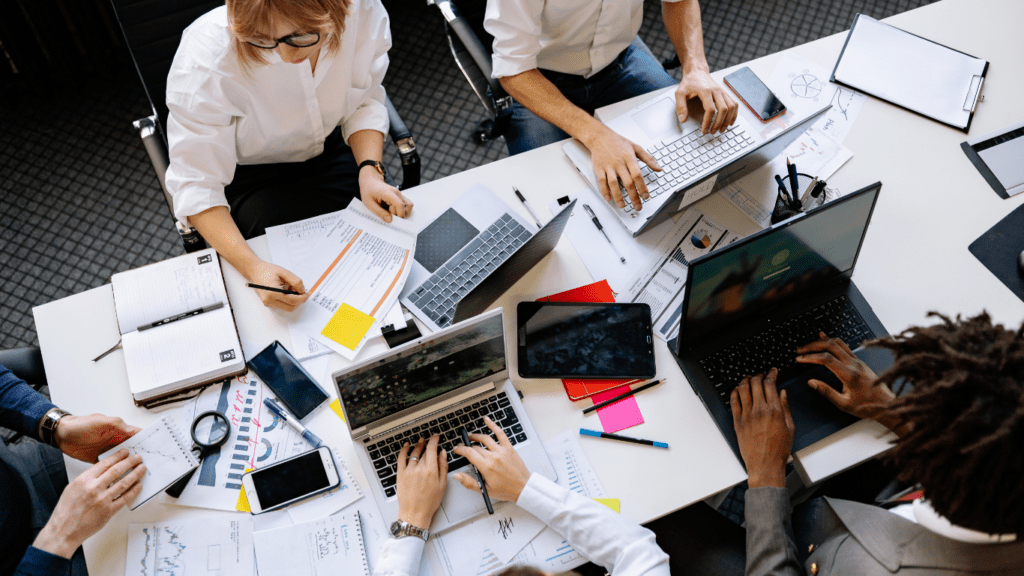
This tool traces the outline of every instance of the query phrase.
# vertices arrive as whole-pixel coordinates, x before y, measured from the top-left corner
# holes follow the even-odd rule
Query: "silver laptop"
[[[435,533],[487,511],[481,495],[450,479],[451,475],[468,465],[466,460],[451,452],[461,442],[460,430],[492,434],[482,421],[485,414],[500,425],[530,470],[555,480],[556,474],[510,380],[502,309],[498,308],[438,333],[400,346],[386,354],[334,373],[333,378],[357,456],[369,480],[371,491],[388,524],[398,516],[396,489],[397,458],[402,444],[438,433],[449,458],[449,481],[441,506],[431,528]]]
[[[400,302],[433,332],[485,312],[493,302],[554,248],[562,234],[573,206],[567,206],[539,230],[484,186],[476,185],[463,195],[418,233],[412,270],[400,296]]]
[[[635,210],[624,188],[618,187],[625,200],[625,208],[614,211],[622,223],[635,237],[650,226],[655,225],[711,193],[714,186],[722,186],[743,176],[764,165],[780,154],[832,106],[827,105],[800,121],[765,139],[741,117],[723,133],[702,135],[700,131],[703,110],[697,108],[699,102],[692,101],[687,120],[680,125],[677,118],[674,90],[667,92],[607,122],[608,127],[646,149],[657,161],[664,171],[654,172],[641,162],[640,166],[651,198],[643,203],[641,212]],[[564,152],[595,191],[600,191],[589,151],[576,140],[571,140],[562,146]]]

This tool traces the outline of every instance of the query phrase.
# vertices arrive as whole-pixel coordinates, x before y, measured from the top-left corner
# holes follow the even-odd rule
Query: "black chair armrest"
[[[492,93],[492,97],[497,103],[508,95],[498,80],[492,77],[491,50],[482,43],[470,24],[463,18],[455,4],[449,0],[428,0],[428,4],[437,6],[446,22],[461,42],[487,81]]]
[[[4,350],[0,350],[0,364],[9,369],[17,376],[37,389],[42,386],[47,384],[47,381],[40,349],[37,346]]]
[[[420,171],[420,159],[411,132],[397,111],[390,99],[386,97],[385,101],[390,123],[389,133],[398,150],[403,168],[403,175],[400,189],[412,188],[420,183],[421,176]]]

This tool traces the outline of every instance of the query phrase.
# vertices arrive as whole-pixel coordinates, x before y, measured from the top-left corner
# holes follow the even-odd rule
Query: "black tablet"
[[[522,378],[652,378],[656,373],[650,309],[647,304],[522,302],[517,307],[518,372]]]

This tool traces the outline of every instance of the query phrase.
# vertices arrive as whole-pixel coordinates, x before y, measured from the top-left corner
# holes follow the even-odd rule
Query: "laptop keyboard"
[[[530,238],[531,233],[509,214],[504,215],[478,235],[447,263],[440,268],[410,294],[408,299],[441,328],[451,325],[457,303]]]
[[[656,172],[641,163],[641,171],[651,198],[676,191],[686,182],[698,177],[709,170],[715,169],[723,162],[739,153],[753,144],[754,140],[744,129],[735,124],[719,134],[701,134],[699,129],[682,136],[674,141],[662,142],[648,150],[662,168],[662,172]],[[625,201],[623,211],[630,215],[635,209],[625,188],[620,185],[620,190]]]
[[[485,433],[498,440],[484,422],[483,417],[487,416],[502,428],[513,446],[526,441],[527,436],[508,398],[507,393],[503,391],[471,404],[467,404],[440,416],[432,416],[431,421],[399,431],[387,438],[370,443],[366,447],[386,497],[396,496],[397,458],[402,445],[407,442],[414,445],[420,437],[427,438],[434,434],[440,435],[439,448],[446,450],[450,472],[469,464],[467,460],[453,453],[454,447],[462,443],[460,431],[464,427],[469,434]]]
[[[744,377],[764,373],[774,366],[781,374],[788,370],[800,369],[807,365],[796,363],[796,349],[808,343],[819,339],[818,333],[822,331],[830,337],[839,337],[853,350],[864,341],[875,337],[848,298],[844,295],[823,304],[751,337],[712,354],[700,360],[701,367],[725,404],[729,405],[731,392]]]

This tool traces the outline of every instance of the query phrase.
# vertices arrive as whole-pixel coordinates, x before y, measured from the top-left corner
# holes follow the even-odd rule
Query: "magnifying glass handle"
[[[178,498],[188,484],[190,479],[194,474],[197,468],[194,468],[165,490],[165,493],[174,498]]]

